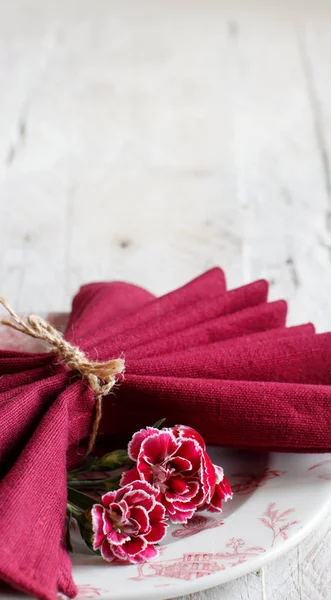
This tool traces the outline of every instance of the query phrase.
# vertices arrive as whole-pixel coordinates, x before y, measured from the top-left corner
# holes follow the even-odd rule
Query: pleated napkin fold
[[[99,442],[109,448],[126,443],[134,431],[163,417],[167,419],[165,425],[183,423],[198,429],[208,443],[235,448],[303,452],[322,452],[331,450],[331,334],[316,334],[312,324],[286,328],[286,302],[267,302],[268,284],[264,281],[258,281],[234,290],[226,291],[224,273],[216,267],[177,290],[159,298],[136,286],[123,283],[95,283],[84,286],[75,297],[65,336],[70,343],[79,347],[90,360],[101,361],[125,356],[126,373],[103,402],[103,415],[99,432]],[[77,592],[71,576],[71,567],[64,543],[64,528],[66,505],[66,471],[80,460],[90,429],[95,403],[94,393],[87,383],[52,354],[19,352],[4,349],[0,351],[0,470],[0,537],[3,542],[0,557],[0,578],[19,589],[44,600],[55,600],[58,590],[71,597]]]

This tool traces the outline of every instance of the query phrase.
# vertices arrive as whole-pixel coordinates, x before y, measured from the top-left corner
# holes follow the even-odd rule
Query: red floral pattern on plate
[[[179,579],[188,581],[193,579],[197,579],[213,573],[220,570],[224,570],[225,566],[219,564],[213,553],[203,553],[186,553],[178,558],[165,560],[156,562],[146,563],[143,565],[139,565],[138,574],[134,579],[139,580],[151,577],[166,577],[174,579]]]
[[[219,552],[214,555],[225,560],[229,560],[229,566],[233,567],[246,561],[249,557],[253,557],[265,552],[267,550],[263,547],[259,546],[247,546],[246,542],[242,539],[232,537],[225,546],[231,550],[229,550],[222,553]]]
[[[288,529],[300,521],[295,520],[293,521],[287,520],[289,515],[294,512],[295,508],[290,508],[282,512],[276,508],[276,503],[272,501],[268,506],[266,510],[260,520],[266,527],[270,528],[273,533],[271,548],[273,548],[277,538],[281,537],[284,541],[288,539]]]
[[[327,459],[315,464],[308,468],[308,471],[318,468],[327,464],[331,464],[331,459]],[[317,476],[319,479],[323,479],[329,481],[331,481],[331,471],[323,473],[317,475]]]
[[[108,591],[102,588],[93,587],[93,586],[89,584],[85,584],[83,585],[78,586],[78,595],[76,596],[76,600],[80,600],[91,599],[99,597],[104,593]]]
[[[138,565],[138,575],[130,579],[141,580],[152,577],[163,577],[176,579],[189,580],[200,578],[230,567],[234,567],[245,562],[250,558],[266,552],[266,548],[261,546],[248,546],[246,541],[241,538],[232,537],[227,543],[225,552],[207,553],[185,553],[177,558],[160,560],[149,563]],[[271,502],[259,520],[272,531],[271,549],[273,547],[277,539],[288,540],[288,531],[293,525],[298,524],[298,520],[291,521],[287,517],[296,510],[292,507],[281,512],[276,506],[276,502]],[[222,522],[217,522],[211,525],[207,522],[213,520],[204,517],[205,521],[191,525],[191,531],[201,526],[205,529],[223,524]],[[174,537],[186,537],[189,523],[173,532]],[[196,519],[202,518],[197,516]]]
[[[178,528],[172,531],[172,536],[178,538],[182,538],[194,535],[204,530],[218,527],[224,525],[224,521],[218,521],[214,519],[200,515],[195,515],[189,522]]]
[[[242,481],[235,483],[231,485],[233,493],[236,494],[245,495],[250,493],[256,489],[262,486],[271,479],[279,477],[285,474],[287,471],[277,470],[268,468],[258,473],[236,473],[232,475],[232,477],[241,478]]]
[[[247,546],[245,541],[240,538],[231,538],[226,545],[227,550],[223,552],[213,553],[186,553],[177,558],[148,563],[138,566],[138,576],[131,579],[140,580],[152,577],[165,577],[174,579],[189,580],[197,579],[206,576],[221,570],[225,570],[226,566],[233,567],[246,561],[249,557],[256,556],[266,551],[265,548],[258,546]]]

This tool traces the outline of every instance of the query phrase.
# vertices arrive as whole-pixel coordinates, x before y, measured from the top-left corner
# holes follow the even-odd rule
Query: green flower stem
[[[75,476],[76,474],[84,472],[89,469],[88,468],[87,465],[84,465],[80,467],[67,472],[68,479],[69,479]]]
[[[119,478],[105,478],[103,479],[93,479],[89,480],[85,479],[71,479],[67,481],[70,487],[75,489],[98,490],[110,491],[118,489],[119,485]]]

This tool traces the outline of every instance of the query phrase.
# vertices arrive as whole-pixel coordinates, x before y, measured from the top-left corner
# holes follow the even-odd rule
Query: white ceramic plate
[[[274,453],[267,454],[225,450],[213,448],[209,450],[215,463],[222,465],[234,489],[234,499],[226,503],[222,514],[201,513],[185,526],[173,526],[161,546],[160,556],[153,561],[137,566],[117,566],[107,563],[93,555],[79,554],[73,556],[73,568],[74,578],[79,588],[78,599],[97,598],[101,600],[129,600],[166,599],[202,590],[228,581],[260,568],[265,563],[285,552],[298,543],[317,526],[331,506],[331,455],[301,455]]]
[[[223,583],[259,569],[262,565],[285,552],[298,543],[319,524],[331,506],[331,454],[311,455],[233,451],[211,448],[210,453],[214,462],[222,466],[234,492],[234,499],[225,503],[222,515],[199,513],[187,526],[172,526],[160,549],[160,556],[150,563],[132,566],[109,564],[89,553],[82,544],[77,547],[78,553],[73,555],[73,574],[79,589],[78,600],[97,598],[101,600],[153,600],[171,598],[208,588]],[[33,350],[30,338],[17,338],[15,332],[0,327],[0,341],[2,346]],[[0,598],[23,599],[21,594],[0,592]],[[62,324],[57,317],[57,326]]]

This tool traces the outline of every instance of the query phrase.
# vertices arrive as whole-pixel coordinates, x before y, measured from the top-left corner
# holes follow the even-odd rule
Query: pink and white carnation
[[[178,425],[174,427],[159,429],[148,427],[135,433],[128,446],[129,457],[136,462],[136,466],[122,475],[121,485],[127,485],[137,480],[147,482],[159,491],[159,500],[165,508],[167,517],[174,523],[186,523],[194,514],[198,510],[208,510],[219,513],[222,509],[222,502],[232,496],[230,487],[224,476],[221,468],[213,465],[206,451],[206,445],[200,434],[190,427]]]
[[[167,526],[165,519],[165,508],[159,501],[160,494],[158,490],[147,482],[140,480],[131,483],[113,492],[109,492],[102,496],[101,500],[102,504],[96,504],[91,508],[93,536],[93,549],[100,551],[103,558],[110,562],[116,559],[132,563],[138,563],[150,560],[157,556],[158,552],[156,545],[165,537]]]
[[[216,473],[216,482],[213,494],[209,504],[201,507],[200,510],[207,510],[211,512],[222,512],[222,503],[227,500],[232,498],[232,491],[229,483],[225,476],[222,468],[216,465],[214,465]]]

